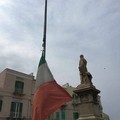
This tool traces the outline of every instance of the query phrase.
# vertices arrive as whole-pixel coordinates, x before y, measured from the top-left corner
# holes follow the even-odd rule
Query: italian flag
[[[66,92],[66,90],[59,85],[58,85],[53,76],[51,72],[43,55],[42,53],[42,56],[40,60],[37,74],[36,81],[36,88],[37,88],[35,92],[33,100],[32,113],[32,120],[44,120],[55,111],[65,103],[71,101],[72,99],[70,95]]]

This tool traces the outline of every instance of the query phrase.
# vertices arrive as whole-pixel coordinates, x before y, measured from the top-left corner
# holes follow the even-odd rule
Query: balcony
[[[16,96],[21,96],[21,97],[25,95],[26,94],[22,94],[24,93],[20,90],[16,90],[12,93]]]

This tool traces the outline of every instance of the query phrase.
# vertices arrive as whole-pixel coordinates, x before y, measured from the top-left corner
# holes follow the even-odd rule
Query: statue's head
[[[80,58],[84,58],[84,55],[80,55]]]

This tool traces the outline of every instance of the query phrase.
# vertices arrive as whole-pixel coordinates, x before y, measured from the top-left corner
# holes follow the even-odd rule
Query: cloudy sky
[[[100,94],[104,112],[108,114],[111,120],[120,120],[120,94],[119,96],[120,88],[120,37],[120,0],[48,0],[48,14],[47,37],[47,49],[46,58],[50,68],[57,82],[61,85],[68,83],[72,86],[76,87],[80,82],[78,67],[80,53],[84,55],[88,62],[88,68],[89,72],[93,75],[93,83],[97,89],[101,90]],[[10,68],[19,71],[24,72],[28,74],[32,72],[36,75],[39,59],[41,55],[43,34],[43,28],[44,6],[44,0],[0,0],[0,72],[6,68]]]

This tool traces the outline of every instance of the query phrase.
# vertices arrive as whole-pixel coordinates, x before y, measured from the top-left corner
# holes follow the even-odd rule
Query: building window
[[[60,120],[60,116],[59,112],[56,112],[56,120]]]
[[[12,102],[11,105],[10,116],[14,118],[21,118],[22,116],[22,111],[23,103],[17,102]]]
[[[76,105],[78,104],[78,96],[75,94],[73,94],[73,103],[71,104]]]
[[[65,120],[65,111],[62,110],[61,113],[62,120]]]
[[[73,120],[75,120],[79,118],[79,113],[77,112],[73,112]]]
[[[24,82],[18,81],[16,81],[15,84],[15,92],[18,93],[23,94]]]
[[[2,109],[2,104],[3,102],[4,101],[0,100],[0,113]]]

